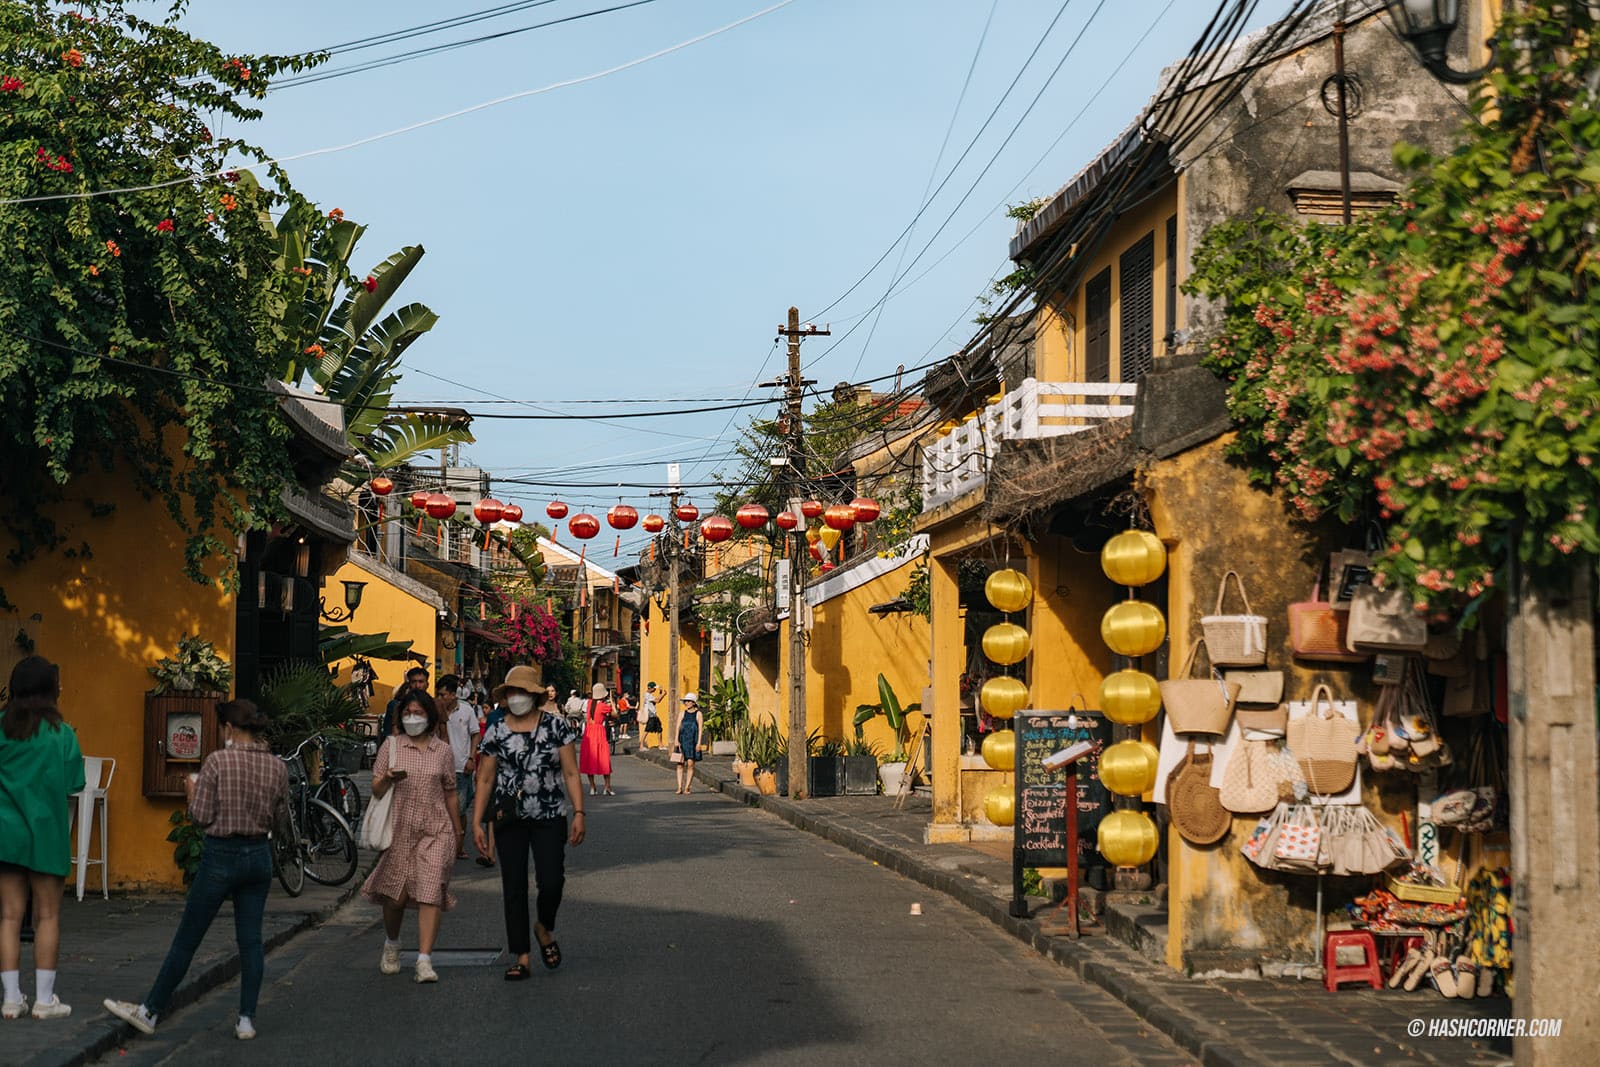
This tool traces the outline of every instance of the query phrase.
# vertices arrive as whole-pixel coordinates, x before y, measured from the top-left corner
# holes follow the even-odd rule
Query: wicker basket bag
[[[1307,714],[1289,722],[1287,736],[1288,744],[1300,766],[1310,792],[1324,796],[1342,793],[1350,787],[1356,775],[1358,752],[1356,746],[1361,730],[1358,724],[1335,710],[1331,691],[1327,685],[1318,685],[1313,693]]]
[[[1229,728],[1239,690],[1238,683],[1228,683],[1219,677],[1203,678],[1189,678],[1194,666],[1197,651],[1206,641],[1203,637],[1193,644],[1178,678],[1159,682],[1162,700],[1174,733],[1225,734]]]
[[[1217,666],[1250,667],[1265,664],[1267,656],[1267,618],[1253,613],[1241,579],[1237,572],[1228,570],[1220,583],[1213,615],[1202,617],[1201,623],[1212,663]],[[1244,607],[1244,614],[1223,614],[1223,606],[1229,577],[1234,580]]]

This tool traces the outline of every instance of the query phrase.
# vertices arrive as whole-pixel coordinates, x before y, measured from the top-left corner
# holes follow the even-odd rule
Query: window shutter
[[[1085,288],[1085,316],[1086,330],[1085,353],[1085,380],[1089,382],[1108,382],[1110,378],[1110,354],[1111,270],[1107,268],[1088,282]]]
[[[1166,298],[1164,336],[1168,346],[1175,344],[1174,337],[1176,330],[1178,299],[1178,252],[1177,215],[1167,218],[1165,234],[1165,284]]]
[[[1120,381],[1125,382],[1138,382],[1153,369],[1153,254],[1154,236],[1152,231],[1124,252],[1120,259]]]

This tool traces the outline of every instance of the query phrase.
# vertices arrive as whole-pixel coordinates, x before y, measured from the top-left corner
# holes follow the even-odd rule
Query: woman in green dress
[[[59,947],[59,913],[70,863],[69,830],[69,795],[85,788],[84,762],[75,733],[63,720],[57,706],[60,693],[58,666],[39,656],[28,656],[19,662],[10,675],[8,701],[0,712],[0,983],[3,987],[0,1019],[18,1019],[29,1010],[20,988],[21,926],[31,891],[34,912],[36,993],[32,1014],[35,1019],[65,1018],[72,1010],[54,993]]]

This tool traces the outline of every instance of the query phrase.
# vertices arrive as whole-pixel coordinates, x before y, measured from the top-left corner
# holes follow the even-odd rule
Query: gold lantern
[[[827,551],[832,552],[840,541],[842,536],[842,531],[829,527],[822,527],[819,532],[819,537],[822,544]]]
[[[1012,785],[1003,784],[994,786],[985,796],[983,802],[984,813],[990,822],[998,826],[1011,826],[1014,821],[1014,789]]]
[[[1139,796],[1154,788],[1159,753],[1155,746],[1146,741],[1124,740],[1105,749],[1099,757],[1099,779],[1111,793],[1121,796]]]
[[[1011,613],[1024,610],[1032,600],[1033,590],[1031,582],[1022,572],[1008,568],[992,572],[985,581],[985,595],[989,603],[1000,612]]]
[[[1147,585],[1161,577],[1165,570],[1167,561],[1166,548],[1154,534],[1148,531],[1130,529],[1110,539],[1101,551],[1101,560],[1104,573],[1116,584],[1135,587]]]
[[[1103,617],[1101,628],[1103,640],[1114,653],[1131,657],[1147,655],[1159,648],[1166,635],[1166,623],[1162,613],[1153,605],[1139,600],[1128,600],[1114,605]],[[987,636],[984,647],[987,653]]]
[[[981,747],[981,753],[986,765],[995,770],[1010,771],[1014,769],[1015,759],[1015,734],[1013,730],[1007,729],[992,732],[985,737]]]
[[[1100,707],[1112,722],[1124,726],[1141,725],[1153,719],[1160,711],[1161,699],[1158,681],[1152,676],[1141,671],[1123,670],[1107,676],[1100,686]]]
[[[1028,687],[1019,679],[1007,676],[996,676],[985,681],[979,692],[979,702],[981,707],[994,718],[1009,719],[1015,715],[1016,711],[1026,706],[1028,699]]]
[[[1004,665],[1012,665],[1018,663],[1028,655],[1031,642],[1028,632],[1020,626],[1007,622],[994,624],[985,631],[981,642],[984,653],[993,662]]]
[[[1136,867],[1149,862],[1155,856],[1158,846],[1158,832],[1154,821],[1146,814],[1140,811],[1125,810],[1113,812],[1103,818],[1098,827],[1097,838],[1098,849],[1107,860],[1117,867]]]

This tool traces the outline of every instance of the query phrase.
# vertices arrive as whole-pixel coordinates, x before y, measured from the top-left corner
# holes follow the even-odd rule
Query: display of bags
[[[1488,714],[1494,710],[1495,691],[1492,661],[1490,657],[1486,635],[1480,632],[1476,640],[1468,643],[1468,650],[1456,661],[1462,667],[1458,672],[1447,675],[1441,709],[1442,716],[1450,717],[1471,717]]]
[[[1192,645],[1178,678],[1161,681],[1158,686],[1174,733],[1194,733],[1225,734],[1231,721],[1239,685],[1226,683],[1214,669],[1211,678],[1190,678],[1198,650],[1207,641],[1204,637]]]
[[[1310,600],[1289,604],[1290,643],[1296,658],[1320,662],[1344,663],[1361,662],[1367,658],[1366,654],[1351,652],[1347,646],[1348,606],[1324,599],[1324,587],[1330,569],[1326,566],[1319,574],[1313,587]]]
[[[1421,653],[1426,647],[1428,638],[1426,620],[1415,612],[1410,592],[1398,587],[1381,590],[1367,583],[1357,588],[1352,596],[1347,633],[1347,649],[1352,652],[1396,652]]]
[[[1356,745],[1360,732],[1359,724],[1334,710],[1331,690],[1325,685],[1318,685],[1314,691],[1307,714],[1291,720],[1287,729],[1288,744],[1300,766],[1310,792],[1326,796],[1345,792],[1354,783],[1358,753]]]
[[[1260,741],[1265,736],[1281,738],[1285,735],[1288,721],[1288,708],[1284,705],[1280,704],[1273,708],[1263,709],[1249,709],[1242,707],[1235,707],[1235,718],[1247,739]]]
[[[1254,864],[1265,869],[1301,873],[1330,873],[1338,875],[1374,875],[1410,861],[1410,852],[1394,831],[1384,826],[1366,809],[1356,805],[1307,805],[1281,804],[1260,820],[1248,840],[1241,847],[1241,853]]]
[[[1221,803],[1218,789],[1210,785],[1213,757],[1210,751],[1197,752],[1191,740],[1185,755],[1169,778],[1166,793],[1171,822],[1183,838],[1193,844],[1209,846],[1225,837],[1231,825],[1231,816]]]
[[[1256,705],[1277,705],[1282,701],[1284,686],[1284,676],[1282,671],[1227,670],[1223,673],[1224,681],[1239,686],[1237,703]]]
[[[1269,742],[1240,739],[1235,744],[1224,773],[1223,781],[1219,791],[1219,801],[1225,809],[1236,814],[1253,814],[1272,810],[1279,801],[1279,778],[1273,766]]]
[[[1216,666],[1252,667],[1266,663],[1267,641],[1267,618],[1253,613],[1241,579],[1236,571],[1228,570],[1220,582],[1213,615],[1202,617],[1201,623],[1211,661]],[[1244,607],[1244,614],[1224,615],[1222,611],[1229,577],[1234,580]]]
[[[1272,869],[1293,871],[1316,872],[1322,864],[1323,833],[1315,811],[1310,805],[1295,805],[1285,816],[1275,838],[1271,861]]]

